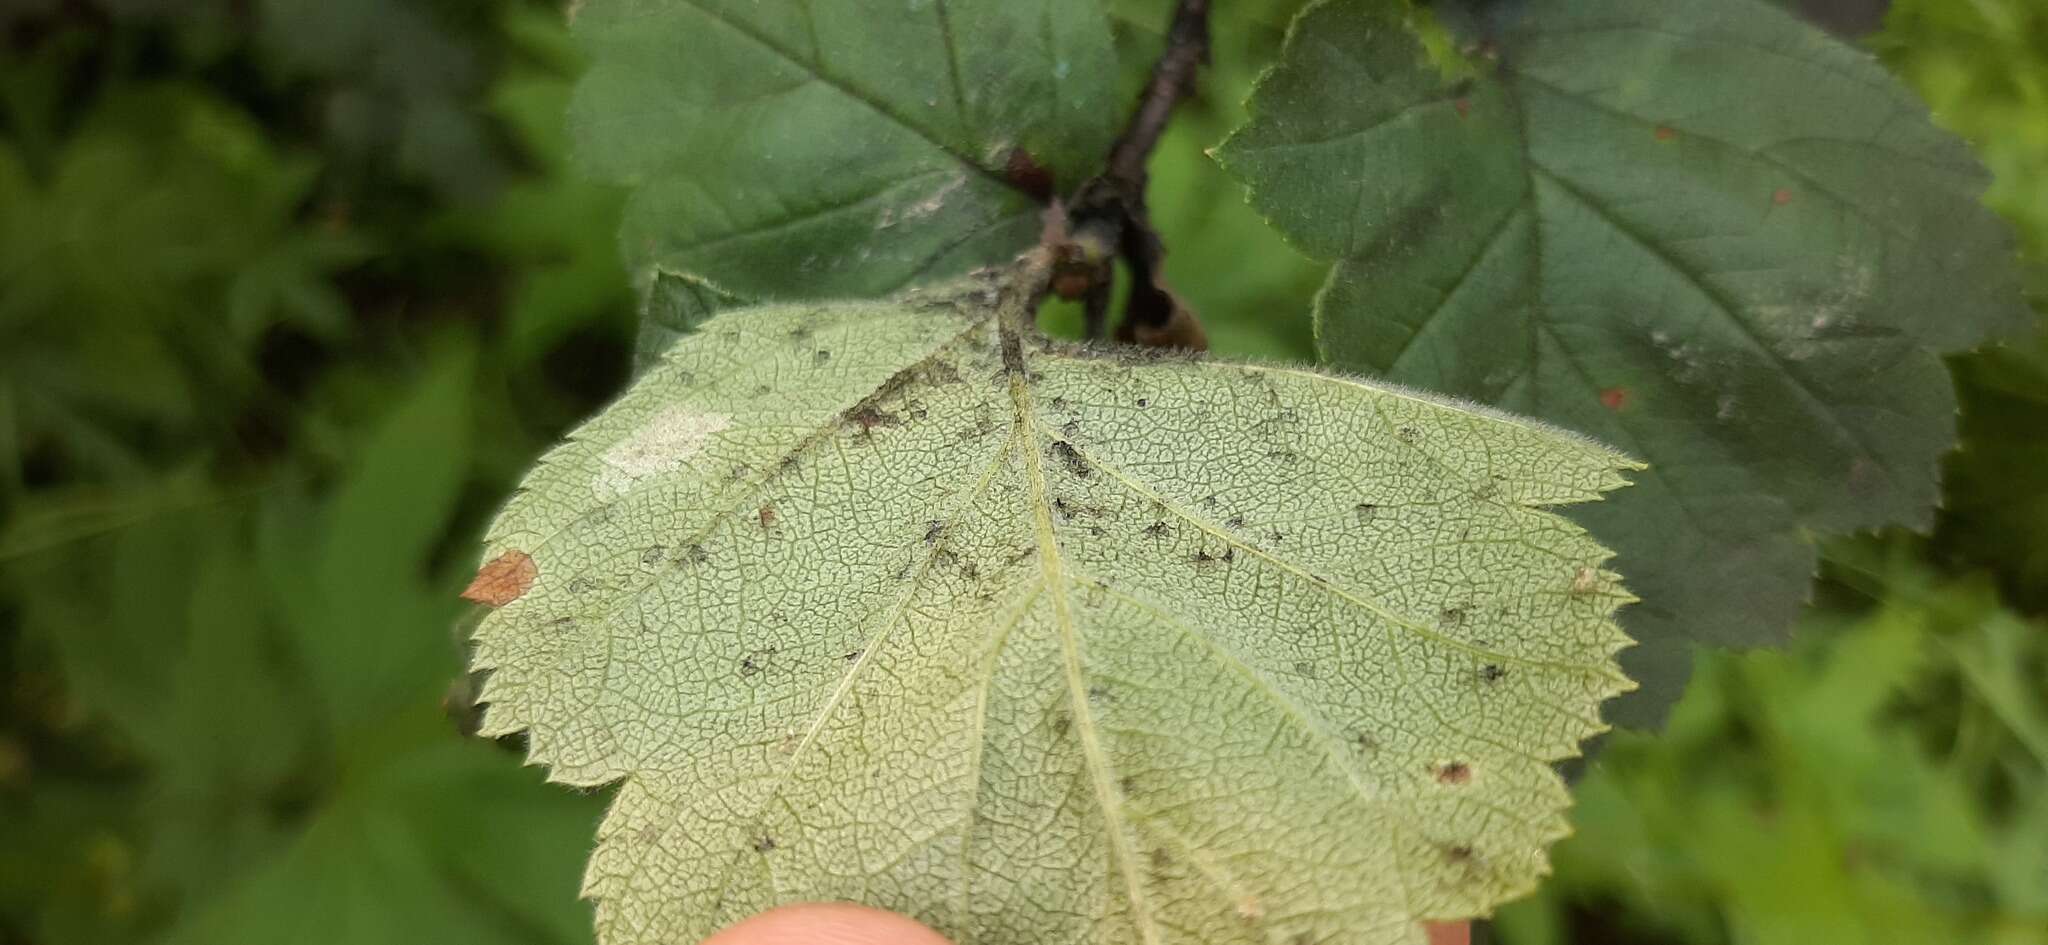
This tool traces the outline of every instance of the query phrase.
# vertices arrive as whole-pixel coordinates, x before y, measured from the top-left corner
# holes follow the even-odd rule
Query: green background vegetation
[[[45,0],[0,11],[0,925],[1,944],[198,943],[587,942],[589,912],[572,894],[603,799],[546,786],[513,747],[464,738],[460,601],[480,525],[534,454],[618,388],[630,365],[633,301],[613,250],[620,195],[571,174],[559,121],[578,65],[557,4],[511,0]],[[1556,849],[1557,876],[1536,898],[1507,908],[1493,933],[1501,942],[2048,942],[2048,332],[1952,360],[1964,406],[1962,446],[1946,463],[1945,510],[1936,531],[1834,539],[1800,641],[1782,653],[1701,653],[1693,686],[1664,734],[1616,733],[1579,782],[1578,835]],[[1321,269],[1287,250],[1201,152],[1242,118],[1242,101],[1295,3],[1225,4],[1213,71],[1155,158],[1155,214],[1170,243],[1169,280],[1202,310],[1219,352],[1306,359],[1307,303]],[[1989,202],[2023,231],[2032,286],[2048,302],[2048,9],[2035,0],[1899,0],[1870,44],[1995,171]],[[1114,0],[1120,42],[1132,63],[1148,60],[1164,4]]]

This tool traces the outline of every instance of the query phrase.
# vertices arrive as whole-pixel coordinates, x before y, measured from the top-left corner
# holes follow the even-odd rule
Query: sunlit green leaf
[[[979,302],[760,307],[716,316],[684,338],[623,397],[542,460],[489,532],[483,567],[466,595],[496,607],[476,632],[487,735],[528,731],[532,758],[572,785],[621,784],[587,876],[605,943],[687,942],[772,903],[842,897],[906,911],[964,942],[1422,941],[1418,919],[1473,916],[1532,886],[1564,824],[1565,790],[1549,765],[1600,729],[1599,702],[1631,686],[1610,658],[1626,641],[1609,616],[1628,597],[1601,564],[1608,552],[1546,506],[1597,499],[1632,463],[1608,449],[1512,418],[1341,377],[1026,339],[1005,358],[993,315]]]
[[[1574,514],[1612,547],[1644,600],[1625,620],[1643,646],[1623,658],[1646,692],[1620,706],[1621,719],[1649,722],[1677,692],[1689,641],[1747,645],[1782,638],[1805,594],[1815,555],[1803,532],[1930,522],[1939,456],[1954,440],[1955,399],[1939,354],[2025,324],[2009,232],[1977,203],[1986,177],[1965,149],[1869,57],[1760,0],[1536,0],[1484,52],[1478,79],[1448,83],[1384,4],[1333,0],[1306,13],[1252,104],[1254,119],[1220,149],[1224,162],[1251,186],[1251,201],[1311,254],[1339,261],[1318,301],[1318,341],[1325,360],[1532,414],[1622,445],[1652,464],[1636,490]]]

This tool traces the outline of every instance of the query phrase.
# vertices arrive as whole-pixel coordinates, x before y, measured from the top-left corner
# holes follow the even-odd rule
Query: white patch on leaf
[[[711,436],[728,428],[731,418],[722,414],[696,412],[680,405],[663,410],[627,437],[606,450],[592,485],[602,499],[612,499],[624,494],[640,481],[650,477],[681,470],[690,457],[700,451]]]

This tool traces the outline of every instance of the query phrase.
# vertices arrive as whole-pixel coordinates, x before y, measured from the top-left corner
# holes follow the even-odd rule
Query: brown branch
[[[1196,71],[1209,60],[1208,0],[1179,0],[1166,36],[1166,48],[1155,63],[1137,107],[1122,135],[1111,148],[1107,176],[1126,185],[1141,201],[1147,180],[1146,162],[1164,130],[1173,108],[1193,89]]]
[[[1133,274],[1131,292],[1115,334],[1119,340],[1153,346],[1204,349],[1207,341],[1195,316],[1164,286],[1161,276],[1165,247],[1150,222],[1145,197],[1149,177],[1146,165],[1176,105],[1192,91],[1196,74],[1208,58],[1210,0],[1178,0],[1163,51],[1154,66],[1125,130],[1112,146],[1104,172],[1080,186],[1067,210],[1072,226],[1067,239],[1056,250],[1055,290],[1064,297],[1087,300],[1089,337],[1100,338],[1107,326],[1106,306],[1113,259],[1121,259]]]

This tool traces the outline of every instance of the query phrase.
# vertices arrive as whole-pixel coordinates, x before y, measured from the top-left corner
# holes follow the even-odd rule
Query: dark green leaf
[[[887,10],[856,0],[761,4],[747,0],[593,0],[578,14],[577,29],[593,61],[570,110],[580,158],[592,173],[633,186],[621,241],[642,280],[654,265],[694,274],[750,299],[881,294],[923,277],[945,275],[1009,257],[1039,233],[1038,204],[1025,194],[1034,167],[1071,187],[1101,159],[1123,113],[1106,19],[1094,0],[917,0]]]
[[[1641,644],[1623,662],[1645,691],[1618,706],[1621,721],[1652,722],[1679,688],[1686,641],[1750,645],[1780,639],[1805,594],[1814,556],[1804,532],[1930,522],[1939,456],[1954,439],[1955,400],[1939,355],[2024,323],[2010,236],[1977,202],[1986,178],[1960,141],[1934,128],[1920,105],[1869,58],[1761,0],[1535,0],[1482,59],[1477,79],[1448,83],[1400,22],[1365,0],[1336,0],[1308,10],[1252,103],[1253,119],[1220,149],[1224,163],[1251,186],[1252,202],[1311,254],[1339,261],[1317,303],[1319,346],[1327,361],[1547,418],[1614,443],[1652,464],[1627,495],[1574,514],[1613,548],[1642,601],[1624,619]]]

